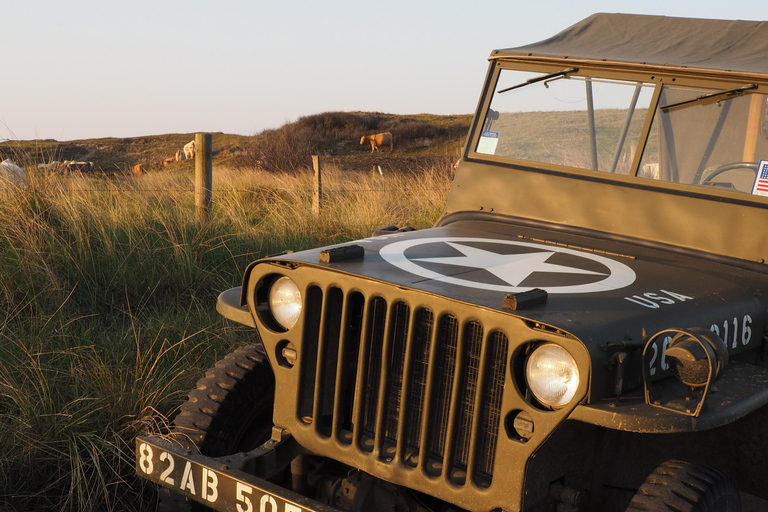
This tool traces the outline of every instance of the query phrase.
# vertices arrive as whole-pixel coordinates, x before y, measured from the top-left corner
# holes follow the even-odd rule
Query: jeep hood
[[[463,221],[441,227],[386,235],[270,258],[274,260],[311,265],[330,271],[346,273],[446,297],[455,301],[500,311],[525,319],[555,327],[586,341],[640,340],[643,329],[650,334],[666,328],[708,327],[735,316],[761,315],[766,307],[753,297],[760,296],[756,284],[768,278],[761,274],[700,258],[636,246],[521,227],[511,231],[509,226],[491,222]],[[548,297],[545,303],[522,309],[508,310],[503,307],[504,297],[534,288],[546,289]],[[322,250],[359,245],[364,251],[362,258],[329,263],[319,262]]]

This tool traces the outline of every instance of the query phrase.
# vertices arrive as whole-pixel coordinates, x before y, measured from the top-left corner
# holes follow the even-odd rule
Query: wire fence
[[[446,192],[450,190],[450,187],[420,187],[418,188],[365,188],[323,189],[323,193],[335,194],[369,192],[389,192],[412,193],[427,191],[441,191]],[[195,188],[169,188],[157,189],[135,188],[105,189],[77,187],[67,189],[68,191],[87,192],[122,193],[127,193],[152,192],[157,193],[170,192],[191,193],[195,192]],[[309,188],[287,188],[273,187],[251,188],[229,188],[224,189],[227,192],[261,192],[265,190],[284,192],[310,193],[314,191]]]
[[[294,194],[301,198],[311,195],[312,210],[316,216],[321,213],[323,200],[333,201],[335,197],[357,194],[399,194],[405,196],[437,192],[442,194],[450,190],[450,180],[445,180],[447,167],[437,166],[423,169],[423,173],[401,173],[394,171],[382,172],[382,165],[374,165],[370,171],[356,171],[341,170],[336,164],[336,158],[312,155],[312,174],[290,173],[274,179],[274,183],[269,182],[267,177],[263,186],[238,186],[236,181],[225,177],[220,179],[215,194],[252,194],[257,195]],[[195,137],[194,176],[176,175],[160,186],[156,185],[158,174],[136,176],[129,174],[118,175],[116,180],[104,181],[100,183],[88,173],[76,170],[75,178],[84,176],[85,180],[75,179],[63,184],[65,194],[91,193],[98,194],[193,194],[198,217],[202,220],[210,220],[214,196],[212,156],[212,134],[197,133]],[[420,179],[429,175],[430,180],[422,185],[410,186]],[[332,162],[327,171],[323,169],[323,160]],[[141,186],[143,178],[150,178],[149,186]],[[435,176],[441,176],[435,183],[430,183]],[[133,142],[125,142],[127,146]]]

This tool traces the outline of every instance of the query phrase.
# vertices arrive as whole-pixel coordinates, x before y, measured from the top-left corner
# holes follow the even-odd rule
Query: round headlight
[[[301,294],[296,284],[289,278],[284,276],[279,278],[272,284],[269,294],[269,307],[273,317],[279,325],[287,330],[292,328],[297,322],[302,310],[302,299]]]
[[[537,348],[529,357],[526,368],[526,375],[528,384],[535,397],[544,405],[552,407],[560,407],[566,405],[573,399],[579,384],[579,372],[575,361],[568,351],[555,343],[547,343]]]

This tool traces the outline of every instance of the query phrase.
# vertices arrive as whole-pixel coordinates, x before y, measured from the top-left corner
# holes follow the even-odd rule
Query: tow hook
[[[556,512],[579,512],[580,505],[584,502],[585,492],[575,490],[564,486],[558,482],[556,482],[550,485],[550,495],[557,503]]]

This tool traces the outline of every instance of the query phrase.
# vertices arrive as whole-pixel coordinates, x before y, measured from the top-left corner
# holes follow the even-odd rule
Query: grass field
[[[213,220],[200,224],[194,217],[193,178],[189,168],[137,177],[31,174],[26,189],[0,189],[0,501],[0,509],[14,511],[147,511],[155,508],[154,489],[133,476],[133,438],[142,432],[164,430],[175,409],[204,370],[237,346],[253,341],[254,332],[222,320],[214,309],[217,294],[239,284],[243,268],[254,259],[286,249],[296,250],[364,237],[378,227],[394,224],[429,227],[441,212],[450,184],[449,166],[416,168],[414,173],[393,173],[383,176],[336,169],[332,163],[324,167],[325,206],[321,217],[311,215],[311,172],[269,173],[250,168],[214,166]]]

